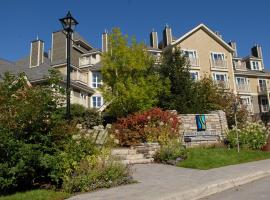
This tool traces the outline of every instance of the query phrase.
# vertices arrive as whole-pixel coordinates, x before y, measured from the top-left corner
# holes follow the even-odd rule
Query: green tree
[[[195,84],[191,77],[189,70],[190,66],[188,60],[183,56],[182,51],[178,48],[173,48],[175,49],[170,49],[164,52],[160,68],[160,71],[163,81],[170,82],[170,92],[163,91],[160,96],[160,100],[159,104],[161,108],[172,109],[176,110],[180,113],[190,113],[194,112],[194,103],[196,95],[194,97],[194,90]]]
[[[154,60],[147,52],[144,44],[135,42],[137,41],[133,37],[131,41],[129,41],[128,36],[122,34],[119,28],[114,28],[109,36],[109,51],[102,56],[102,73],[104,85],[103,88],[103,94],[107,102],[111,102],[108,111],[112,116],[118,117],[125,116],[133,112],[145,110],[157,105],[158,101],[158,94],[162,91],[167,89],[160,79],[159,73],[155,69],[154,64]]]

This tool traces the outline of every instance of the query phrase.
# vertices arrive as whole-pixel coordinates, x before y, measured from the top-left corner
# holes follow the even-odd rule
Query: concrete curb
[[[270,170],[266,171],[260,171],[253,174],[246,175],[232,179],[228,180],[219,181],[215,181],[212,183],[208,183],[208,185],[206,186],[199,187],[189,190],[185,192],[179,192],[171,194],[165,197],[165,196],[162,197],[158,200],[197,200],[204,197],[217,193],[221,192],[228,189],[251,182],[264,177],[270,176]]]

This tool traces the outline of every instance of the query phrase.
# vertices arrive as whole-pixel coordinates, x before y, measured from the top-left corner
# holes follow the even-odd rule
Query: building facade
[[[157,32],[154,31],[150,33],[150,45],[149,52],[152,53],[152,49],[156,49],[154,56],[163,54],[161,53],[170,48],[179,47],[190,62],[190,72],[193,79],[198,80],[205,76],[210,76],[219,85],[221,85],[230,91],[238,95],[241,99],[242,103],[246,105],[247,109],[254,118],[258,119],[268,115],[269,111],[270,74],[265,71],[261,46],[255,44],[251,49],[251,55],[244,57],[238,56],[237,47],[235,42],[225,42],[220,34],[211,30],[205,24],[200,24],[179,38],[173,37],[171,28],[167,24],[163,31],[163,38],[161,42],[155,41],[157,37]]]
[[[246,105],[251,115],[258,118],[268,114],[269,112],[270,73],[266,73],[263,61],[262,49],[258,44],[251,48],[251,55],[244,57],[238,56],[237,47],[235,42],[225,42],[220,34],[211,30],[205,24],[200,24],[179,38],[175,38],[172,34],[172,30],[168,25],[164,28],[161,41],[159,41],[157,32],[153,30],[150,34],[150,46],[146,48],[148,52],[156,58],[156,63],[159,64],[159,59],[163,52],[170,48],[179,47],[188,59],[190,64],[190,72],[193,79],[198,80],[205,76],[210,76],[218,84],[226,88],[227,90],[239,95],[242,100],[242,103]],[[71,64],[72,69],[71,78],[71,103],[75,103],[80,104],[88,108],[96,108],[104,111],[106,106],[99,88],[102,84],[101,67],[101,59],[102,53],[108,51],[108,33],[105,31],[102,35],[102,51],[95,48],[75,31],[72,35]],[[45,80],[44,78],[48,73],[49,69],[54,68],[59,70],[63,77],[63,85],[65,84],[66,74],[67,42],[65,34],[61,31],[52,32],[51,46],[49,52],[44,52],[44,42],[38,39],[31,42],[30,49],[30,55],[25,58],[15,62],[0,59],[0,73],[3,74],[6,70],[15,73],[24,72],[31,84],[36,84]]]

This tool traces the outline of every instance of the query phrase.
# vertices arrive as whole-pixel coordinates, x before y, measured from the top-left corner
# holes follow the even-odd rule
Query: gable
[[[200,42],[201,40],[199,39],[206,39],[205,35],[206,36],[208,36],[208,41],[212,43],[214,41],[221,46],[231,53],[234,52],[234,49],[226,43],[223,39],[218,36],[211,30],[206,26],[204,24],[200,24],[200,25],[196,27],[178,39],[176,41],[172,42],[170,46],[176,46],[189,38],[194,38],[194,34],[195,35],[195,39],[194,43],[202,43]],[[204,43],[206,42],[201,42]],[[207,46],[207,43],[206,44]]]

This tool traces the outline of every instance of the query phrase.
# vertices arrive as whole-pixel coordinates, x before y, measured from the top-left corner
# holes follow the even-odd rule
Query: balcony
[[[227,61],[226,60],[212,59],[211,60],[211,68],[220,69],[227,69]]]
[[[253,113],[253,105],[251,104],[247,105],[245,105],[247,110],[249,113]]]
[[[236,86],[237,92],[241,92],[246,93],[250,92],[250,88],[248,84],[236,84]]]
[[[197,58],[187,58],[191,67],[199,67],[199,59]]]
[[[236,70],[247,70],[246,65],[246,63],[245,62],[237,61],[239,62],[234,62],[235,71]]]
[[[268,90],[267,85],[259,85],[258,88],[258,93],[261,94],[266,94],[269,89]]]
[[[218,86],[225,89],[229,89],[230,87],[229,88],[229,83],[226,81],[214,80],[214,83]]]
[[[267,105],[260,105],[261,109],[261,112],[269,112],[269,105],[265,104]]]
[[[80,82],[87,85],[87,81],[88,83],[87,78],[87,74],[83,74],[79,72],[72,72],[71,75],[71,80],[75,81]]]

